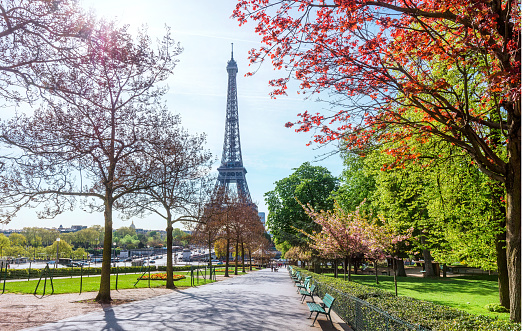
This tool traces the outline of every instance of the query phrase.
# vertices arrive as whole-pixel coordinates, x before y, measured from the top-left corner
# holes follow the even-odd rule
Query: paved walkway
[[[259,330],[350,330],[336,315],[334,318],[335,328],[320,315],[314,327],[309,326],[313,321],[307,318],[309,314],[306,304],[302,304],[291,279],[285,269],[275,272],[266,269],[207,285],[174,292],[175,293],[104,309],[103,311],[78,316],[26,330],[150,330]]]

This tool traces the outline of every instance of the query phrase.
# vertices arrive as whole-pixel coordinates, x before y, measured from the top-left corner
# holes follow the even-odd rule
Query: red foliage
[[[250,20],[258,22],[256,32],[262,35],[262,47],[250,51],[250,62],[255,63],[270,59],[274,68],[289,70],[301,83],[301,88],[312,94],[325,90],[335,91],[348,106],[332,115],[301,113],[295,132],[307,132],[315,128],[314,142],[321,143],[342,139],[348,148],[363,148],[370,143],[400,141],[413,136],[422,143],[434,134],[468,151],[491,177],[504,181],[504,162],[495,149],[502,143],[493,146],[487,136],[494,130],[507,130],[506,136],[510,141],[514,135],[511,118],[520,114],[520,48],[520,9],[517,1],[455,0],[389,0],[373,1],[351,0],[297,0],[293,1],[239,0],[234,13],[241,25]],[[273,97],[286,94],[288,78],[279,78],[269,82],[274,88]],[[417,155],[404,145],[394,152],[400,165],[403,158],[412,159]],[[456,81],[465,83],[463,90],[456,86]],[[289,122],[284,126],[292,127],[294,123]]]

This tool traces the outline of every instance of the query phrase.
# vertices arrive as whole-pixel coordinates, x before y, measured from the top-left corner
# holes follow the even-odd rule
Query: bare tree
[[[0,96],[9,102],[18,102],[23,100],[34,101],[38,96],[37,89],[31,91],[30,87],[47,87],[37,69],[41,64],[61,62],[65,59],[82,57],[83,44],[81,40],[88,37],[95,23],[93,17],[82,11],[76,1],[68,0],[11,0],[7,1],[0,1],[0,51],[3,55],[0,59]]]
[[[156,132],[152,148],[148,152],[151,158],[155,160],[156,167],[146,175],[153,185],[143,191],[136,192],[138,196],[127,196],[133,203],[133,207],[125,211],[129,215],[143,215],[147,213],[153,213],[165,219],[167,223],[166,231],[167,235],[166,241],[167,249],[167,288],[175,288],[173,280],[172,248],[173,244],[173,224],[177,222],[199,222],[209,185],[209,179],[206,177],[210,169],[212,154],[204,149],[205,135],[192,136],[179,127],[171,125],[164,130]]]
[[[46,63],[46,73],[55,72],[45,77],[55,89],[46,101],[46,106],[36,110],[32,117],[22,115],[0,125],[0,141],[14,149],[13,154],[3,157],[0,192],[1,220],[7,223],[21,208],[32,207],[44,203],[46,208],[38,216],[50,218],[68,209],[73,209],[75,198],[84,197],[88,210],[104,212],[105,226],[102,272],[99,292],[95,300],[102,302],[110,302],[110,268],[113,209],[126,207],[118,201],[126,195],[153,185],[145,174],[156,167],[155,162],[148,153],[151,148],[155,133],[177,123],[160,104],[160,99],[166,88],[159,88],[155,85],[169,76],[176,63],[172,56],[180,53],[181,49],[174,44],[168,33],[156,51],[144,30],[140,31],[137,37],[133,37],[123,28],[118,29],[108,23],[99,26],[86,41],[88,50],[87,57],[67,59],[60,64]]]

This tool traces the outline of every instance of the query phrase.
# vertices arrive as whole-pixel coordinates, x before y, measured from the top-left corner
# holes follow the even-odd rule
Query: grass
[[[80,289],[80,276],[73,278],[63,278],[53,279],[54,294],[73,293],[79,293]],[[38,280],[10,282],[5,282],[5,292],[10,293],[33,294],[35,290]],[[142,274],[120,274],[118,277],[118,289],[133,289],[138,277]],[[82,280],[82,292],[90,292],[99,290],[100,280],[100,275],[93,276],[84,276]],[[179,280],[174,282],[176,287],[187,287],[191,286],[190,272],[175,272],[175,274],[187,275],[185,279]],[[150,280],[150,287],[165,287],[165,281],[163,280]],[[149,287],[149,280],[141,280],[136,284],[136,288],[145,288]],[[204,280],[200,278],[198,282],[195,280],[196,285],[201,285],[213,282],[208,279]],[[114,290],[116,286],[116,275],[111,275],[111,289]],[[36,294],[43,295],[43,290],[44,280],[42,280]],[[48,278],[46,286],[46,294],[50,293],[51,289],[50,283]],[[0,283],[0,289],[3,288],[3,283]]]
[[[398,296],[406,296],[447,306],[466,311],[472,314],[496,317],[502,320],[509,320],[509,313],[502,313],[490,312],[484,306],[491,303],[499,303],[497,276],[479,275],[471,276],[439,278],[403,277],[398,277]],[[379,288],[394,293],[394,283],[393,276],[379,276],[379,285],[375,284],[375,275],[351,275],[351,279],[355,282],[365,285]],[[324,274],[324,275],[333,277],[333,274]]]

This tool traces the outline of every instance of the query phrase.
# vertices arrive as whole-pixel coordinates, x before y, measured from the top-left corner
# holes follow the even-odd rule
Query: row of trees
[[[424,160],[426,150],[414,147],[412,141],[422,144],[430,142],[444,151],[466,155],[476,168],[496,183],[491,187],[501,187],[504,206],[504,245],[506,249],[511,320],[520,322],[521,308],[521,90],[521,7],[517,1],[433,0],[397,1],[317,0],[301,1],[239,0],[234,14],[242,24],[250,20],[257,22],[256,31],[262,35],[262,46],[249,52],[253,63],[269,59],[276,68],[286,70],[284,77],[271,81],[276,88],[273,95],[286,94],[288,81],[293,76],[300,80],[302,91],[311,94],[327,91],[332,97],[328,100],[334,111],[329,114],[301,112],[300,120],[287,126],[298,125],[298,133],[317,129],[313,141],[321,143],[338,140],[343,147],[364,153],[379,145],[392,159],[385,168],[407,167],[411,160]],[[493,218],[494,226],[500,221]]]
[[[112,214],[117,210],[127,217],[153,213],[166,220],[167,248],[172,248],[173,223],[180,220],[199,221],[204,201],[200,193],[209,181],[205,180],[211,161],[211,154],[204,150],[205,135],[190,135],[181,126],[179,117],[170,113],[162,100],[168,88],[161,85],[172,73],[182,48],[172,40],[168,28],[162,40],[152,41],[145,27],[133,34],[111,22],[101,21],[84,12],[75,1],[19,0],[0,3],[2,18],[0,35],[3,55],[0,71],[0,89],[6,105],[28,102],[33,108],[30,113],[17,113],[13,118],[0,122],[0,141],[4,152],[1,156],[0,181],[0,220],[6,224],[23,208],[39,208],[39,218],[51,218],[62,212],[75,209],[79,200],[83,210],[104,214],[103,257],[100,289],[96,299],[101,302],[110,302],[110,259],[113,240]]]
[[[207,247],[210,255],[213,247],[215,251],[216,256],[225,257],[225,276],[229,277],[230,253],[232,250],[235,258],[235,274],[238,274],[238,268],[239,258],[241,255],[243,272],[245,272],[245,256],[248,255],[250,259],[255,255],[268,254],[270,241],[266,236],[265,230],[257,213],[257,208],[252,202],[247,200],[239,193],[235,193],[229,190],[225,187],[217,187],[211,200],[205,207],[202,219],[202,222],[197,223],[193,233],[194,239]]]
[[[33,246],[27,245],[27,241],[23,235],[17,233],[13,233],[8,237],[0,233],[0,257],[8,259],[14,259],[17,257],[32,257],[35,259],[49,259],[54,260],[57,256],[61,257],[77,259],[87,259],[89,253],[82,247],[76,248],[65,240],[55,241],[48,245]]]
[[[53,245],[57,238],[61,238],[61,243],[65,243],[69,247],[68,251],[81,248],[83,251],[92,252],[99,247],[103,246],[104,238],[104,228],[98,225],[96,225],[74,232],[64,233],[60,233],[56,230],[34,227],[27,227],[23,229],[21,233],[12,233],[7,238],[4,234],[0,234],[0,257],[15,257],[20,256],[38,258],[52,256],[52,254],[46,254],[45,248]],[[143,234],[137,234],[135,229],[131,227],[122,227],[113,231],[113,245],[119,249],[132,249],[148,247],[166,247],[166,234],[159,231],[149,231]],[[175,245],[184,246],[188,245],[191,239],[191,235],[177,228],[173,229],[173,242]],[[83,255],[75,254],[81,258],[85,258],[85,254]],[[64,256],[69,253],[64,252]]]

